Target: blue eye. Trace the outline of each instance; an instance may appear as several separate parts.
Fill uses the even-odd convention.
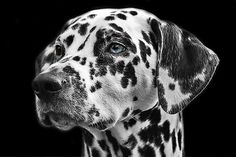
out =
[[[126,51],[126,47],[122,45],[117,43],[112,43],[114,44],[111,44],[109,48],[109,52],[114,54],[118,54],[123,52]]]

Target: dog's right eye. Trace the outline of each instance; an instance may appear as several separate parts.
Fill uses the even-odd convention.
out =
[[[58,58],[60,58],[64,56],[65,54],[65,50],[63,46],[61,45],[56,45],[55,48],[55,53]]]
[[[113,54],[118,54],[123,52],[126,51],[126,47],[121,44],[117,43],[114,43],[110,45],[109,48],[109,52]]]

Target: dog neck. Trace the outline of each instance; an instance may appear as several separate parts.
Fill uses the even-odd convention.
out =
[[[84,156],[105,156],[109,157],[122,156],[136,156],[134,157],[143,156],[182,156],[183,144],[183,125],[181,121],[182,114],[171,115],[167,114],[162,110],[158,106],[156,108],[141,112],[135,115],[131,118],[127,119],[117,123],[114,127],[108,130],[104,131],[99,131],[91,133],[86,130],[83,131],[84,143]]]

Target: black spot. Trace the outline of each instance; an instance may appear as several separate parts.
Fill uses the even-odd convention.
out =
[[[129,124],[128,126],[128,122],[124,121],[123,124],[125,129],[128,130]]]
[[[94,67],[93,66],[93,62],[90,62],[89,65],[90,68]]]
[[[113,17],[115,16],[107,16],[107,18],[106,16],[104,20],[109,21],[116,19]]]
[[[137,96],[134,96],[133,99],[133,101],[137,101],[138,100]]]
[[[138,146],[138,150],[141,155],[141,156],[145,156],[146,157],[146,156],[151,157],[155,157],[155,152],[153,148],[154,147],[148,146],[150,145],[145,145],[143,148],[139,147]]]
[[[163,85],[160,83],[158,82],[160,81],[157,81],[158,91],[159,103],[165,111],[166,109],[167,111],[167,102],[164,96],[165,92]]]
[[[172,146],[173,154],[175,152],[176,148],[176,141],[175,130],[173,130],[171,137],[172,135]]]
[[[95,90],[96,90],[94,86],[90,86],[92,87],[90,89],[91,93],[95,92]]]
[[[107,152],[107,157],[111,157],[111,152],[108,145],[107,145],[105,140],[101,140],[99,141],[98,142],[99,145],[102,149],[103,150]]]
[[[161,116],[160,109],[156,108],[154,109],[153,109],[150,115],[149,119],[151,123],[151,124],[155,124],[156,125],[160,122],[161,118]]]
[[[126,117],[128,114],[130,110],[129,108],[126,108],[122,115],[124,117]]]
[[[148,35],[143,31],[141,31],[142,35],[143,35],[143,39],[148,43],[150,43],[150,39]]]
[[[86,63],[86,59],[88,58],[85,57],[81,59],[83,60],[79,63],[82,65],[85,65]]]
[[[123,155],[121,156],[125,157],[129,157],[131,154],[131,153],[130,149],[126,148],[127,147],[120,146],[120,149]]]
[[[163,136],[165,141],[168,142],[170,137],[170,124],[168,120],[167,120],[163,123],[162,128]]]
[[[150,109],[146,111],[141,112],[140,115],[140,120],[142,121],[146,120],[150,120],[150,122],[151,124],[147,127],[141,130],[138,134],[140,137],[140,139],[146,143],[147,142],[154,143],[155,145],[155,146],[159,147],[162,142],[161,134],[162,130],[162,127],[157,125],[159,123],[161,118],[160,114],[160,110],[157,108],[153,109],[155,110]]]
[[[126,32],[123,33],[123,34],[125,38],[132,39],[130,35]]]
[[[162,46],[161,45],[161,38],[162,40],[161,35],[162,37],[161,32],[161,30],[159,26],[160,26],[160,21],[159,23],[156,19],[150,18],[149,19],[151,20],[149,20],[151,28],[152,28],[152,31],[149,32],[149,36],[152,42],[153,47],[157,53],[158,51],[158,47]]]
[[[182,148],[182,134],[180,129],[178,132],[178,144],[181,151]]]
[[[88,18],[92,18],[91,19],[95,17],[97,15],[95,14],[92,14],[88,15]]]
[[[80,98],[84,98],[87,99],[87,95],[88,97],[87,92],[85,89],[86,85],[84,83],[83,85],[81,81],[80,80],[79,82],[80,78],[72,78],[71,80],[72,84],[75,88],[75,92],[73,94],[72,92],[72,97]]]
[[[74,39],[74,35],[70,35],[63,41],[66,43],[67,47],[69,47],[72,43]]]
[[[87,146],[92,146],[94,140],[94,136],[92,134],[85,130],[83,130],[83,134],[84,140]]]
[[[132,118],[132,120],[131,118],[128,122],[128,125],[131,127],[136,124],[137,121],[136,120]]]
[[[94,74],[95,76],[95,70],[96,69],[92,68],[90,70],[90,76],[91,78]]]
[[[122,77],[121,80],[121,85],[124,89],[125,88],[128,86],[128,82],[129,82],[128,78],[124,77]]]
[[[118,15],[117,13],[117,17],[123,20],[126,20],[126,16],[123,14],[119,13]]]
[[[129,13],[134,16],[138,14],[136,11],[130,11]]]
[[[78,32],[80,35],[85,35],[87,31],[87,27],[90,25],[87,23],[83,24],[81,24],[79,29]]]
[[[121,12],[123,13],[127,13],[127,11],[122,10]]]
[[[175,84],[171,83],[169,85],[169,89],[173,91],[174,89],[175,91]]]
[[[124,75],[121,80],[122,87],[125,88],[128,86],[128,79],[131,79],[131,84],[132,86],[136,85],[137,81],[137,78],[135,74],[135,70],[131,62],[129,62],[126,66],[124,70]]]
[[[99,56],[96,60],[96,66],[99,66],[104,65],[102,66],[110,65],[114,63],[114,58],[112,56],[106,55],[101,55],[103,56]]]
[[[98,150],[94,148],[92,150],[92,157],[100,157],[100,154]]]
[[[152,69],[152,75],[155,76],[156,74],[156,70],[154,69]]]
[[[134,149],[134,148],[137,144],[137,140],[133,134],[131,134],[128,139],[128,140],[123,144],[127,146],[128,145],[131,150]]]
[[[142,111],[140,114],[139,120],[142,122],[146,121],[150,115],[152,111],[152,109],[148,109],[150,110]]]
[[[132,114],[135,115],[143,111],[139,109],[137,109],[133,111]]]
[[[97,76],[99,76],[97,75],[102,76],[106,75],[107,72],[107,68],[104,66],[100,66],[99,69],[98,73],[94,75]]]
[[[115,64],[113,64],[109,66],[110,73],[113,75],[117,74],[116,73],[116,71],[117,69]]]
[[[82,50],[84,48],[85,44],[90,36],[91,35],[88,35],[83,43],[79,46],[78,51]]]
[[[96,28],[96,26],[94,26],[94,28],[93,26],[89,32],[92,33]]]
[[[119,147],[119,144],[115,138],[111,135],[111,131],[108,130],[105,132],[109,142],[111,143],[115,153],[117,155]]]
[[[165,147],[163,143],[162,145],[161,143],[160,150],[161,157],[166,157],[166,155],[164,151]]]
[[[76,56],[72,58],[74,61],[80,61],[80,57],[78,56]]]
[[[124,126],[125,129],[128,130],[128,128],[134,126],[136,123],[137,122],[136,119],[132,118],[128,121],[129,122],[125,121],[123,122]]]
[[[119,73],[123,73],[123,72],[125,65],[124,61],[120,61],[116,63],[117,70]]]
[[[139,45],[140,49],[141,57],[144,63],[147,61],[146,56],[146,47],[144,43],[140,40],[139,41]]]
[[[70,66],[67,66],[62,69],[65,73],[66,73],[72,76],[73,75],[80,80],[81,79],[79,73],[75,71],[75,69]]]
[[[160,82],[157,80],[157,76],[158,76],[158,70],[157,71],[155,70],[155,74],[152,81],[152,84],[154,88],[157,88],[158,87],[158,82]],[[157,64],[156,64],[156,67],[157,67]],[[158,90],[159,90],[159,89]],[[158,91],[159,92],[159,91]]]
[[[73,30],[74,30],[78,28],[79,24],[77,23],[75,24],[71,27]]]
[[[151,54],[150,46],[149,48],[147,45],[146,53],[149,57]]]
[[[148,68],[150,67],[148,60],[145,65],[147,69]]]
[[[101,150],[106,150],[106,147],[108,147],[105,140],[99,140],[98,142],[99,146],[103,149]]]
[[[123,32],[123,28],[114,23],[110,23],[109,25],[113,28],[118,31]]]
[[[133,59],[132,63],[135,65],[137,65],[140,61],[140,60],[139,56],[135,56]]]
[[[98,89],[100,89],[102,87],[101,84],[102,86],[101,82],[97,81],[95,84],[95,88]]]
[[[79,51],[83,49],[85,45],[85,43],[83,43],[79,46],[78,51]]]

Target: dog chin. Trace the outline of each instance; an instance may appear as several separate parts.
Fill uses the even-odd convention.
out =
[[[43,126],[50,127],[54,127],[60,130],[65,131],[69,130],[76,126],[77,122],[75,119],[68,115],[63,113],[59,113],[49,112],[42,115],[41,116],[40,121]]]
[[[72,129],[75,125],[75,124],[74,120],[69,119],[71,118],[66,117],[65,118],[63,114],[62,116],[60,115],[53,116],[55,115],[49,117],[49,118],[52,123],[53,126],[60,130],[66,131]]]

